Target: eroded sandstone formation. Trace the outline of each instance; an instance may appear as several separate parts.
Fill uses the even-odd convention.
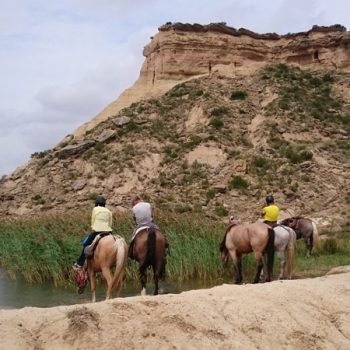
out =
[[[215,23],[207,25],[174,23],[169,23],[160,27],[158,32],[144,48],[143,53],[145,60],[141,69],[139,80],[93,119],[76,130],[75,135],[80,136],[100,122],[116,114],[123,108],[134,102],[144,99],[161,95],[180,82],[216,71],[229,76],[240,74],[249,74],[264,65],[271,63],[286,63],[311,68],[320,68],[350,71],[350,34],[345,27],[338,25],[327,27],[314,26],[311,30],[293,34],[279,35],[275,33],[258,34],[246,29],[237,29],[230,27],[223,23]]]

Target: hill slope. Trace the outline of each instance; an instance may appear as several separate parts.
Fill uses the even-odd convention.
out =
[[[131,194],[138,192],[155,202],[158,207],[182,212],[206,210],[217,215],[226,215],[229,210],[248,220],[256,219],[266,193],[273,192],[285,212],[323,217],[346,218],[349,209],[350,143],[350,75],[346,73],[332,73],[325,71],[307,71],[282,65],[267,66],[250,75],[230,77],[215,73],[177,85],[162,97],[134,103],[114,117],[108,118],[89,131],[78,141],[70,136],[54,149],[35,154],[28,165],[2,180],[0,190],[0,209],[2,214],[19,215],[38,211],[63,211],[85,205],[98,193],[106,194],[112,206],[128,206]]]

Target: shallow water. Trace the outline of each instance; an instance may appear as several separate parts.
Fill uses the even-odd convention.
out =
[[[22,308],[27,306],[38,307],[47,307],[85,303],[91,301],[91,293],[88,285],[83,295],[77,295],[76,289],[73,285],[66,288],[60,287],[56,287],[51,283],[47,282],[39,284],[29,284],[24,281],[23,277],[18,276],[16,280],[10,279],[5,271],[0,269],[0,309],[13,309]],[[209,288],[223,283],[223,281],[217,281],[205,282],[197,280],[191,280],[183,283],[171,282],[173,281],[160,282],[160,293],[180,293],[180,292],[194,289]],[[126,283],[123,293],[123,297],[139,295],[141,289],[139,284]],[[99,281],[97,287],[97,301],[104,300],[105,292],[104,283]],[[147,285],[147,293],[152,295],[154,286],[152,282]]]

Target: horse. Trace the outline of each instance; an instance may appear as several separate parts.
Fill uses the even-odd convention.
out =
[[[226,264],[230,255],[233,261],[235,274],[235,278],[234,282],[237,284],[241,284],[243,279],[242,276],[242,268],[241,259],[243,254],[254,252],[256,263],[256,272],[253,283],[258,283],[260,280],[260,276],[263,265],[263,255],[267,255],[267,271],[266,282],[270,282],[272,279],[273,271],[274,251],[275,233],[273,229],[264,223],[257,222],[257,223],[237,225],[230,225],[226,230],[223,240],[220,245],[221,258]]]
[[[146,295],[147,273],[147,268],[152,266],[153,272],[153,277],[155,286],[154,295],[157,295],[159,291],[159,280],[164,278],[166,262],[166,252],[167,242],[164,235],[159,229],[153,227],[141,229],[133,239],[131,250],[131,258],[136,260],[139,264],[139,271],[141,286],[142,286],[141,295]]]
[[[297,239],[303,239],[305,243],[307,251],[307,257],[309,258],[311,254],[313,247],[314,243],[318,243],[318,232],[316,224],[310,219],[298,216],[299,217],[293,217],[282,220],[277,223],[292,228],[296,233]]]
[[[98,243],[92,257],[86,259],[85,263],[83,268],[76,271],[75,279],[78,286],[78,293],[83,293],[87,283],[87,277],[89,278],[92,295],[92,302],[96,302],[96,286],[95,277],[96,273],[101,272],[106,282],[107,287],[106,290],[106,300],[111,298],[112,288],[115,286],[118,298],[120,296],[123,284],[128,255],[128,248],[124,239],[117,235],[113,235],[109,234],[101,238]],[[111,274],[111,267],[115,267],[114,275]]]
[[[296,234],[294,230],[289,227],[281,225],[276,225],[273,229],[275,233],[275,240],[274,244],[275,252],[278,256],[280,261],[280,270],[279,279],[283,279],[285,274],[285,267],[286,263],[285,254],[287,251],[287,278],[291,280],[293,270],[295,250]]]

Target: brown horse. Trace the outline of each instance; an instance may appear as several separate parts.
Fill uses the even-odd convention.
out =
[[[152,267],[153,271],[154,285],[155,283],[154,295],[157,295],[159,291],[159,285],[158,287],[159,279],[163,278],[165,273],[166,257],[166,240],[161,231],[155,228],[146,228],[137,233],[134,239],[132,249],[132,256],[139,264],[139,268],[140,280],[142,287],[141,295],[146,295],[147,271],[147,267]]]
[[[96,273],[101,272],[106,282],[107,287],[106,290],[106,300],[111,298],[112,288],[115,286],[117,292],[117,296],[120,296],[127,262],[127,256],[128,248],[126,242],[122,237],[115,235],[107,235],[100,239],[94,252],[93,258],[87,258],[83,269],[76,270],[76,282],[79,289],[79,293],[82,293],[86,285],[88,275],[90,283],[92,295],[92,302],[96,302],[96,288],[95,277]],[[111,274],[111,267],[115,267],[114,275]]]
[[[235,274],[235,283],[238,284],[242,283],[242,268],[241,259],[243,254],[254,252],[256,263],[256,272],[253,283],[258,283],[260,279],[260,275],[263,267],[263,255],[267,254],[267,273],[266,280],[267,282],[271,281],[273,272],[274,250],[274,245],[275,235],[274,230],[264,223],[257,222],[252,224],[232,225],[227,228],[224,238],[220,245],[221,256],[223,261],[226,263],[230,254],[233,261]]]
[[[293,217],[282,220],[278,223],[287,226],[293,229],[296,233],[298,239],[303,239],[307,250],[307,257],[310,257],[314,244],[318,244],[318,232],[316,224],[310,219],[298,216],[300,217]]]

